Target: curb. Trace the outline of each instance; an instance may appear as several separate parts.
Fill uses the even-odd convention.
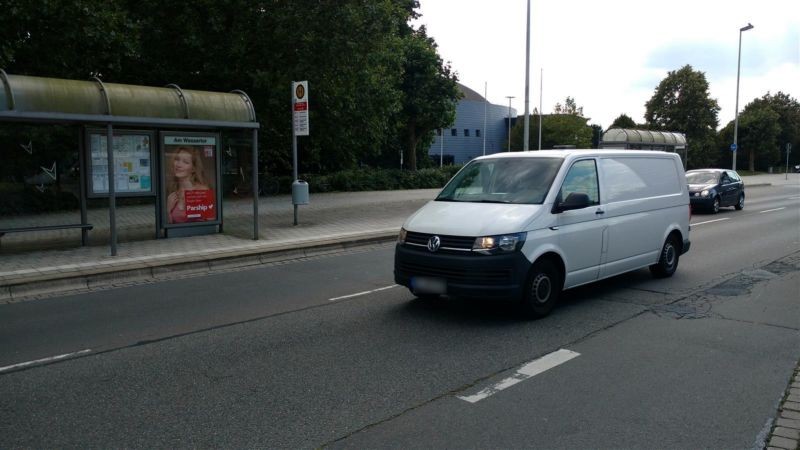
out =
[[[0,304],[16,303],[30,297],[96,290],[130,283],[165,280],[181,276],[207,274],[219,271],[235,269],[338,253],[344,250],[395,241],[398,230],[390,229],[345,236],[323,238],[298,242],[287,242],[273,245],[231,249],[202,254],[173,256],[161,259],[145,260],[99,265],[69,271],[47,268],[47,273],[26,274],[14,279],[0,282]]]

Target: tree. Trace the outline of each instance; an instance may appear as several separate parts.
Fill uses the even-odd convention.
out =
[[[768,93],[762,97],[754,100],[746,105],[739,116],[738,142],[739,148],[736,156],[746,156],[749,170],[765,170],[771,166],[779,166],[785,163],[785,149],[787,143],[791,143],[794,149],[800,144],[800,104],[797,100],[786,94],[779,92],[774,95]],[[730,157],[730,145],[733,141],[734,121],[730,121],[719,133],[718,145],[720,149],[721,158],[720,163],[725,165]],[[795,156],[794,152],[789,156]],[[796,155],[794,161],[798,160]]]
[[[672,71],[659,83],[651,99],[645,103],[646,109],[645,118],[648,126],[655,130],[681,132],[686,134],[689,147],[689,161],[694,167],[711,165],[715,159],[716,128],[718,124],[718,113],[720,109],[717,101],[709,97],[709,85],[703,72],[694,71],[689,64],[676,71]]]
[[[542,149],[551,149],[556,145],[573,145],[577,148],[591,148],[593,144],[593,134],[596,133],[595,129],[587,124],[589,119],[572,114],[551,114],[542,116]],[[518,120],[512,129],[511,137],[512,145],[512,150],[517,151],[522,150],[523,137],[524,131],[522,121]],[[533,142],[529,142],[529,148],[538,148]],[[528,137],[538,141],[538,135]],[[538,116],[531,120],[538,120]]]
[[[416,170],[418,157],[428,158],[426,154],[418,155],[417,148],[426,149],[433,136],[434,131],[452,124],[455,118],[456,103],[460,94],[457,85],[457,78],[448,64],[443,63],[436,50],[437,46],[432,38],[428,37],[424,26],[410,34],[404,40],[403,78],[401,83],[402,99],[402,106],[398,119],[400,126],[400,133],[404,143],[404,165],[411,170]]]
[[[623,113],[614,120],[609,128],[635,129],[637,126],[634,120],[629,116]]]
[[[554,114],[566,114],[579,116],[583,117],[583,107],[578,107],[575,102],[574,98],[568,96],[565,100],[563,107],[560,102],[554,105]]]
[[[759,156],[760,167],[767,167],[780,159],[780,153],[778,148],[777,139],[780,132],[780,126],[777,122],[780,116],[765,102],[756,100],[745,107],[739,118],[739,142],[742,150],[748,153],[749,171],[755,171],[756,157]]]
[[[138,35],[141,29],[128,13],[124,0],[110,0],[103,2],[76,0],[34,0],[28,1],[0,0],[0,67],[13,74],[80,79],[89,79],[92,75],[118,80],[125,60],[138,53]]]

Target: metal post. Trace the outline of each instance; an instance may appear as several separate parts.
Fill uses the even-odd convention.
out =
[[[298,145],[297,138],[293,125],[292,129],[293,143],[293,184],[298,178],[298,170],[297,166],[298,162],[298,150],[297,152]],[[295,226],[298,225],[298,205],[294,203],[294,195],[293,200],[294,218],[293,223]]]
[[[789,164],[789,156],[791,149],[791,143],[787,143],[786,146],[786,163],[785,180],[788,180]]]
[[[253,240],[259,240],[259,203],[258,156],[258,130],[254,128],[252,135],[252,158],[253,174],[252,173],[253,184]]]
[[[732,156],[732,170],[736,170],[736,163],[738,148],[738,112],[739,90],[740,71],[741,53],[741,48],[742,32],[752,29],[753,27],[749,22],[747,26],[740,28],[739,43],[737,66],[737,77],[735,111],[735,119],[734,136]]]
[[[540,92],[539,115],[539,122],[538,145],[538,150],[542,150],[542,119],[543,115],[542,106],[543,84],[543,68],[540,68]]]
[[[523,150],[528,152],[529,148],[529,79],[530,57],[530,0],[528,0],[527,3],[526,26],[526,56],[525,79],[525,101],[524,124]]]
[[[512,96],[507,96],[505,97],[509,99],[508,116],[508,144],[507,151],[510,152],[511,134],[511,100],[516,97]]]
[[[85,133],[82,129],[79,135],[79,147],[78,151],[79,157],[79,166],[80,176],[78,186],[79,184],[80,205],[81,225],[87,225],[88,221],[87,200],[87,187],[88,179],[86,169],[86,154],[85,150],[86,138]],[[81,228],[81,238],[82,246],[88,246],[88,230],[85,228]]]
[[[117,256],[116,214],[116,204],[115,181],[114,159],[113,152],[113,126],[109,123],[107,126],[107,153],[108,175],[109,214],[110,245],[111,249],[111,256]]]
[[[489,83],[485,82],[484,99],[484,116],[483,139],[483,155],[486,156],[486,144],[487,124],[487,106],[488,100],[487,98],[488,84]]]
[[[443,165],[443,145],[444,133],[443,128],[440,128],[440,169]]]

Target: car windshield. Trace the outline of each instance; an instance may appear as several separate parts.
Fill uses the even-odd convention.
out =
[[[563,162],[563,158],[541,158],[521,157],[519,158],[504,158],[484,159],[472,161],[457,174],[444,188],[436,200],[442,201],[526,204],[542,204],[558,170]]]
[[[688,184],[714,184],[718,183],[719,179],[719,174],[715,172],[688,172],[686,176]]]

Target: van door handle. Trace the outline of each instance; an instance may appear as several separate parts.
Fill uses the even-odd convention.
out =
[[[601,215],[605,213],[605,211],[601,209],[597,209],[599,210],[596,210],[595,214],[597,215]]]

